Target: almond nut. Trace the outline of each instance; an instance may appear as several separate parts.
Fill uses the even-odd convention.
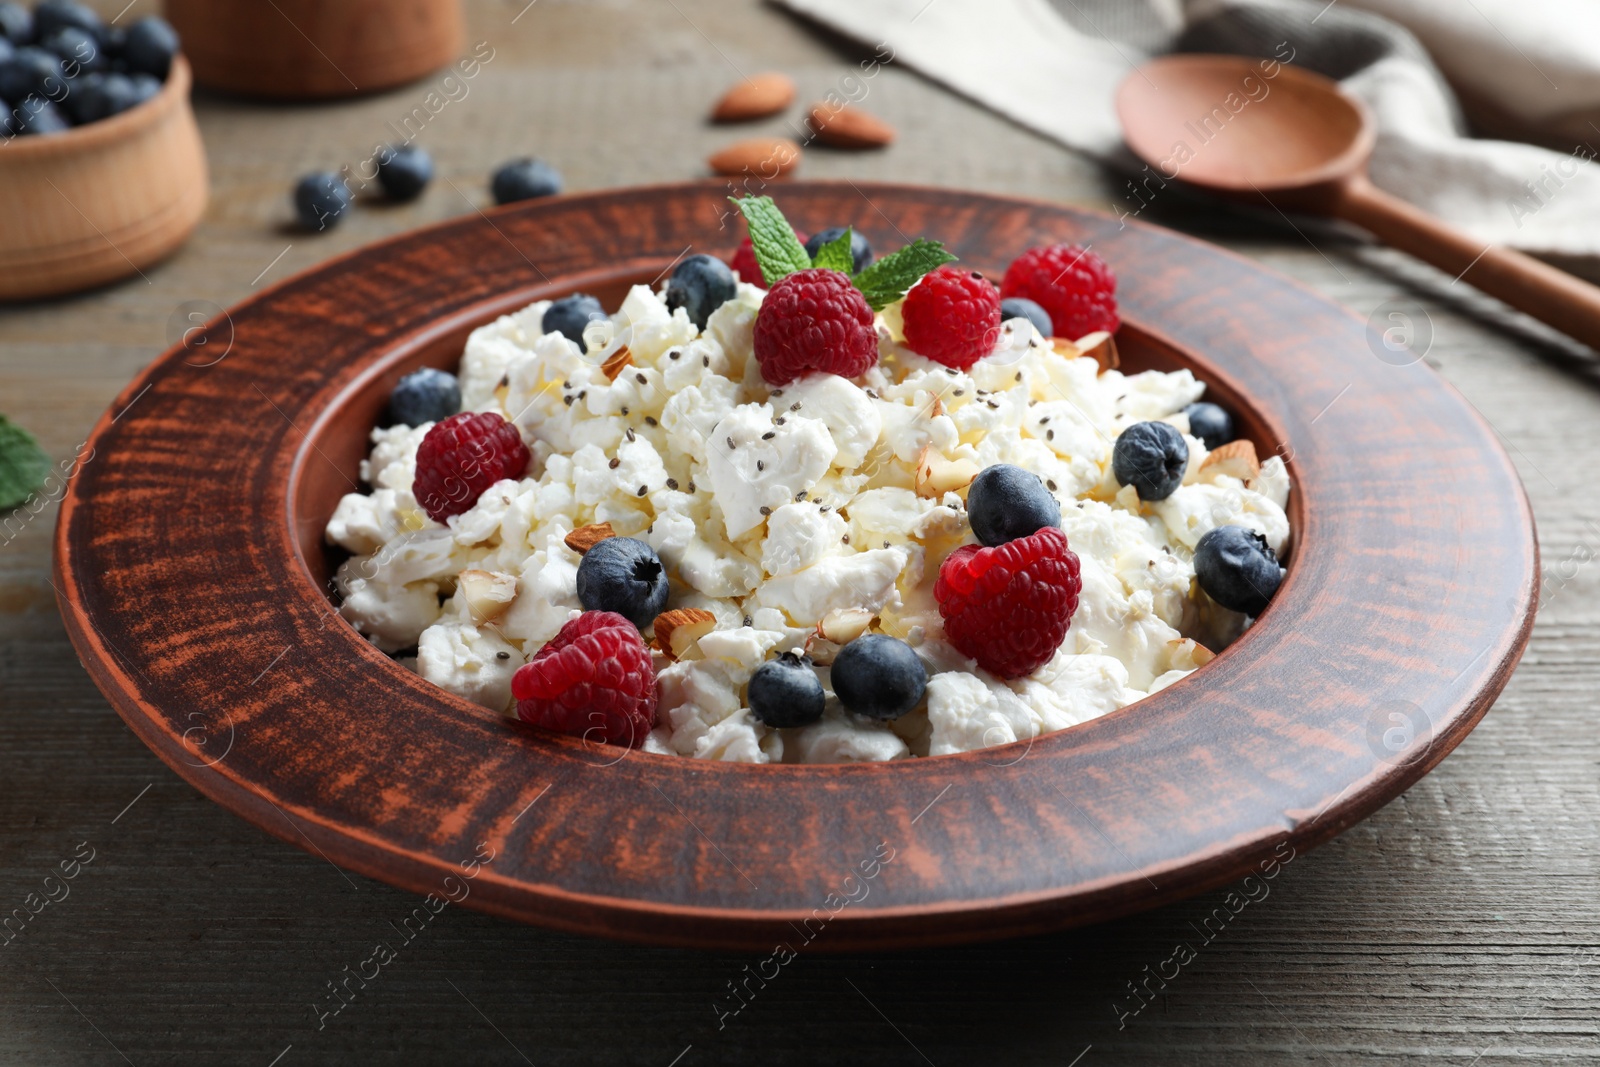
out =
[[[702,609],[673,609],[658,615],[654,621],[653,627],[655,646],[669,659],[675,661],[684,656],[702,636],[713,631],[716,625],[715,616],[709,611]]]
[[[817,625],[817,634],[828,641],[843,645],[865,633],[875,618],[874,613],[866,609],[859,608],[831,609]]]
[[[843,104],[817,103],[811,108],[808,117],[808,125],[817,140],[832,147],[848,149],[869,149],[887,146],[895,140],[896,134],[892,127],[865,111]]]
[[[918,456],[915,480],[915,491],[917,496],[925,498],[936,498],[949,491],[960,489],[971,483],[980,470],[973,461],[965,459],[949,460],[933,450],[932,445],[926,445]]]
[[[481,626],[497,618],[507,610],[517,595],[517,578],[513,575],[476,569],[468,569],[460,573],[458,586],[474,625]]]
[[[1096,331],[1077,340],[1073,343],[1081,355],[1093,358],[1099,363],[1101,372],[1119,368],[1120,361],[1115,341],[1111,334],[1105,331]]]
[[[602,523],[587,525],[574,530],[563,539],[568,548],[582,555],[600,541],[617,536],[608,521]]]
[[[714,107],[710,118],[715,122],[735,122],[752,120],[778,113],[791,104],[796,96],[795,83],[786,75],[774,71],[753,76],[735,85],[726,92]]]
[[[1177,669],[1182,669],[1180,665],[1186,661],[1190,663],[1196,668],[1203,666],[1215,658],[1215,653],[1205,646],[1192,639],[1181,639],[1168,642],[1169,648],[1173,649],[1170,659]]]
[[[792,140],[784,138],[755,138],[737,142],[724,148],[709,158],[708,165],[714,173],[726,176],[741,176],[749,174],[766,179],[781,177],[793,171],[800,161],[800,147]]]
[[[603,362],[601,369],[610,381],[614,381],[625,367],[633,364],[633,360],[628,346],[622,345]]]
[[[1253,443],[1247,439],[1241,439],[1225,444],[1210,452],[1200,466],[1201,476],[1206,479],[1224,473],[1247,483],[1252,480],[1260,473],[1260,467]]]

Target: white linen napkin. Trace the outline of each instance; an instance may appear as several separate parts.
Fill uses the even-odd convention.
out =
[[[1600,4],[1560,0],[1237,0],[773,0],[777,4],[873,47],[886,43],[895,60],[1054,140],[1131,170],[1137,169],[1122,142],[1112,102],[1115,88],[1132,68],[1152,55],[1173,51],[1218,52],[1282,58],[1287,44],[1297,64],[1336,79],[1372,108],[1379,130],[1371,168],[1374,183],[1486,241],[1600,265],[1600,139]],[[1462,104],[1481,126],[1568,147],[1568,151],[1469,136]],[[1445,76],[1461,88],[1460,102]]]

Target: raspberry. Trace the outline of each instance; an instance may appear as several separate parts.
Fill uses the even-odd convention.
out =
[[[757,315],[753,335],[753,350],[765,381],[777,387],[819,370],[852,379],[866,372],[878,359],[878,342],[872,309],[844,273],[825,269],[805,269],[785,276],[770,289]]]
[[[729,267],[738,274],[742,282],[766,289],[766,282],[755,255],[752,240],[746,235],[733,257],[728,262]],[[796,238],[804,245],[807,240],[806,234],[796,231]]]
[[[981,274],[945,264],[926,275],[905,297],[902,313],[906,343],[915,352],[944,365],[965,370],[994,349],[1002,320],[999,293]]]
[[[974,545],[959,547],[943,564],[934,590],[949,643],[984,669],[1002,678],[1014,678],[1029,674],[1050,660],[1064,639],[1081,593],[1080,563],[1060,528],[1046,527],[1033,534],[989,549]]]
[[[656,680],[651,657],[636,626],[614,612],[587,611],[565,624],[556,636],[513,675],[512,688],[520,719],[536,726],[600,742],[640,747],[655,723],[657,704]]]
[[[429,516],[442,524],[450,517],[472,509],[483,492],[499,480],[521,477],[530,462],[530,454],[516,428],[498,414],[462,412],[435,424],[426,434],[417,451],[413,494]]]
[[[1017,258],[1009,267],[1002,281],[1002,296],[1030,299],[1042,306],[1051,318],[1056,336],[1075,340],[1097,331],[1115,332],[1120,325],[1115,297],[1116,276],[1099,256],[1078,246],[1064,244],[1030,249]]]

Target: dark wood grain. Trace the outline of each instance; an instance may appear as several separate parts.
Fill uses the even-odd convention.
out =
[[[370,414],[399,363],[454,342],[465,328],[539,295],[658,273],[689,244],[730,252],[732,237],[717,230],[725,188],[709,184],[597,194],[510,208],[407,235],[292,279],[229,312],[215,330],[231,339],[226,358],[196,366],[194,349],[172,350],[126,389],[90,440],[98,457],[71,485],[58,520],[57,579],[69,632],[102,689],[139,736],[192,784],[262,827],[358,871],[427,893],[486,841],[496,857],[474,883],[468,906],[567,929],[657,942],[754,948],[826,919],[828,950],[987,939],[1108,918],[1240,878],[1283,848],[1304,849],[1331,836],[1411,784],[1460,742],[1501,688],[1528,637],[1537,564],[1530,517],[1512,466],[1473,413],[1426,366],[1390,367],[1372,358],[1358,320],[1286,280],[1170,232],[1041,204],[895,186],[790,185],[778,199],[801,229],[876,208],[863,230],[882,247],[901,234],[938,235],[972,265],[995,271],[1021,248],[1049,240],[1092,242],[1126,279],[1121,296],[1131,332],[1171,338],[1168,352],[1250,401],[1261,448],[1286,454],[1302,503],[1291,575],[1256,627],[1202,672],[1129,709],[1027,744],[892,765],[753,768],[640,755],[529,731],[426,685],[339,623],[299,553],[353,479],[364,425],[339,418],[348,407]],[[895,888],[839,910],[842,878],[886,847],[900,865]],[[279,651],[273,686],[236,692],[222,724],[212,696],[234,681],[244,650]],[[1421,735],[1395,755],[1376,745],[1392,708],[1416,709]],[[206,418],[216,396],[260,397],[225,423]],[[222,756],[191,743],[196,723],[231,738]],[[1328,407],[1345,383],[1354,402]]]

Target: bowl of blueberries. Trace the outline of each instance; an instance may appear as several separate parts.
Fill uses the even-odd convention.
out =
[[[131,275],[174,251],[195,229],[205,209],[208,180],[205,156],[189,101],[190,73],[174,29],[160,17],[146,16],[122,25],[73,0],[42,0],[30,7],[12,0],[0,0],[0,188],[5,188],[8,210],[0,213],[0,300],[17,300],[75,292]]]

